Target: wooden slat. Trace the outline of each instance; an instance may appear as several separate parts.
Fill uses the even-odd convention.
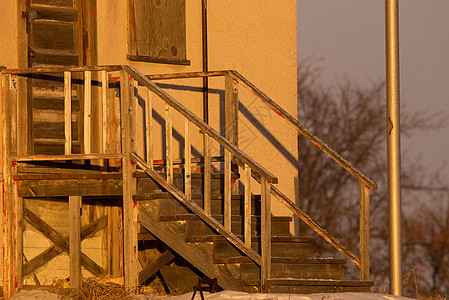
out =
[[[11,155],[12,140],[11,142],[11,122],[12,106],[14,99],[14,91],[10,90],[10,75],[2,75],[1,107],[2,107],[1,117],[2,135],[2,176],[3,174],[2,183],[2,235],[1,235],[3,251],[3,264],[2,268],[3,272],[3,296],[7,299],[13,295],[13,290],[11,274],[12,272],[12,259],[11,242],[12,234],[11,203],[11,196],[12,174],[11,165],[9,162],[9,158]]]
[[[166,250],[162,255],[143,268],[144,269],[139,272],[139,283],[142,284],[149,278],[162,268],[168,264],[175,258],[175,257],[174,253],[173,255],[170,250]]]
[[[10,160],[20,162],[45,161],[59,161],[82,160],[106,159],[119,159],[123,158],[123,154],[120,153],[116,154],[107,154],[96,153],[92,154],[82,154],[60,155],[42,155],[20,156],[12,156]]]
[[[108,153],[109,151],[109,129],[108,106],[108,96],[107,98],[108,92],[108,75],[106,71],[101,71],[102,85],[101,93],[102,97],[101,96],[102,104],[102,153]]]
[[[91,151],[92,117],[92,97],[91,78],[92,74],[91,71],[85,71],[84,74],[84,149],[83,154],[90,154]]]
[[[157,80],[176,79],[191,78],[212,77],[222,76],[227,75],[228,71],[208,71],[206,72],[186,72],[182,73],[160,74],[156,74],[146,75],[146,77],[150,80]]]
[[[82,201],[82,196],[70,196],[69,199],[69,241],[70,245],[69,249],[70,263],[70,288],[79,288],[81,284],[82,280],[81,273],[81,219],[80,212]]]
[[[224,152],[225,159],[224,162],[224,224],[225,228],[229,231],[231,231],[231,190],[232,186],[231,171],[231,153],[225,149]]]
[[[253,171],[263,175],[268,180],[272,183],[277,183],[278,179],[272,174],[239,149],[234,145],[224,138],[216,131],[212,127],[205,123],[197,116],[188,110],[172,97],[147,78],[132,66],[124,66],[124,70],[130,74],[143,85],[149,89],[159,97],[182,115],[189,120],[203,132],[210,136],[222,146],[230,151],[232,155],[238,157],[241,161],[250,165]]]
[[[71,116],[72,118],[71,89],[71,72],[64,72],[64,119],[65,141],[65,154],[72,154],[72,123]]]
[[[230,75],[226,75],[225,78],[225,137],[232,143],[238,147],[238,84]]]
[[[12,258],[13,262],[12,269],[12,278],[13,286],[12,288],[14,293],[18,293],[23,286],[23,279],[22,274],[23,258],[23,198],[18,196],[17,185],[17,181],[13,179],[12,182],[12,189],[11,193],[12,203],[12,210],[9,212],[12,216]],[[12,163],[12,170],[13,174],[17,174],[17,163]]]
[[[165,106],[165,119],[166,141],[165,139],[166,147],[166,170],[167,182],[171,184],[173,183],[173,152],[172,143],[173,139],[172,134],[172,115],[171,108],[167,103]]]
[[[122,149],[124,156],[122,160],[123,172],[123,218],[124,240],[124,267],[125,285],[130,288],[138,287],[138,274],[137,267],[138,263],[137,250],[137,209],[134,204],[133,197],[136,188],[133,176],[134,168],[131,161],[131,156],[132,141],[130,113],[132,110],[132,101],[134,100],[129,90],[134,87],[130,83],[129,76],[125,71],[121,71],[120,76],[121,92],[122,136]]]
[[[195,203],[191,201],[187,201],[184,194],[179,189],[174,186],[167,183],[165,179],[161,177],[158,173],[153,170],[149,169],[144,160],[139,157],[136,153],[132,153],[131,156],[132,160],[145,172],[151,177],[159,184],[165,189],[169,192],[180,202],[188,208],[210,227],[216,231],[230,242],[234,246],[241,251],[257,264],[260,265],[262,264],[261,256],[252,249],[245,247],[243,242],[234,234],[225,229],[223,225],[219,223],[216,219],[211,217],[205,213],[203,209],[201,208]]]
[[[7,74],[21,74],[52,73],[59,73],[68,71],[71,72],[99,71],[105,70],[110,72],[115,71],[119,71],[123,69],[123,66],[117,65],[100,65],[98,66],[72,66],[66,67],[54,66],[56,67],[51,66],[39,67],[20,69],[11,69],[3,70],[2,73]]]
[[[271,184],[264,179],[262,179],[261,186],[261,253],[262,259],[261,272],[261,288],[263,292],[269,292],[268,280],[270,279],[271,271]]]
[[[152,115],[153,109],[153,105],[152,96],[150,90],[146,89],[145,98],[145,104],[146,136],[146,156],[147,162],[150,168],[152,169],[154,168],[153,163],[154,156],[153,153],[153,119]]]
[[[184,165],[185,179],[185,193],[187,201],[192,199],[192,187],[191,168],[192,164],[191,149],[191,142],[190,125],[190,121],[186,119],[185,122],[185,161]]]
[[[250,187],[251,179],[251,168],[246,164],[245,164],[243,176],[244,176],[243,180],[244,188],[244,239],[245,245],[247,248],[251,248],[251,218],[252,214],[251,207],[251,185]]]
[[[369,281],[370,262],[370,258],[369,256],[370,252],[369,248],[370,236],[370,201],[369,188],[362,182],[360,182],[360,239],[360,280]]]
[[[204,197],[204,210],[208,216],[209,215],[211,214],[211,191],[212,187],[211,180],[211,140],[208,134],[204,134],[203,140],[204,142],[204,167],[203,165],[204,171],[203,169],[204,177],[204,189],[203,193]]]

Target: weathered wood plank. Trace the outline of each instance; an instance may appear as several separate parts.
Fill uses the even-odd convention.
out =
[[[76,179],[122,179],[122,173],[100,173],[96,174],[94,173],[82,174],[76,173],[72,174],[68,173],[69,174],[23,174],[13,175],[13,180],[53,180]]]
[[[73,24],[40,21],[38,22],[31,22],[31,32],[30,47],[33,49],[37,48],[40,49],[44,49],[73,51],[75,49],[74,36],[75,33]]]
[[[133,177],[134,166],[132,165],[131,156],[132,143],[131,138],[132,122],[130,119],[130,111],[132,111],[132,102],[135,98],[130,95],[130,89],[135,87],[130,84],[129,76],[125,71],[121,71],[120,75],[121,93],[122,103],[121,107],[122,119],[122,149],[124,156],[122,160],[123,172],[123,217],[124,239],[124,267],[125,285],[130,288],[134,288],[138,286],[138,274],[137,267],[138,261],[137,252],[137,209],[132,198],[135,193],[136,183]]]
[[[106,71],[101,71],[102,85],[101,91],[102,111],[102,153],[108,153],[109,151],[109,128],[108,107],[108,96],[107,98],[108,92],[108,75]]]
[[[360,280],[367,281],[369,280],[370,262],[370,194],[369,196],[370,191],[368,187],[362,182],[360,182],[360,224],[359,222],[360,230]]]
[[[173,182],[173,149],[172,122],[172,115],[171,108],[167,103],[165,106],[165,119],[166,141],[165,139],[166,147],[166,170],[167,182],[170,184],[174,183]]]
[[[231,153],[225,149],[224,152],[225,159],[224,164],[224,227],[229,231],[231,231],[231,198],[232,192],[231,187],[232,189],[231,168]]]
[[[79,288],[81,284],[82,280],[81,271],[81,219],[80,212],[82,201],[82,196],[70,196],[69,199],[69,242],[70,246],[69,250],[70,262],[70,288]]]
[[[232,143],[238,147],[238,84],[230,75],[226,75],[225,78],[225,137]]]
[[[64,72],[64,94],[65,98],[64,101],[64,118],[65,140],[65,154],[72,154],[72,114],[71,107],[72,109],[71,99],[72,101],[71,92],[71,72]]]
[[[123,192],[122,181],[121,179],[68,179],[64,180],[52,180],[48,181],[46,180],[42,181],[36,180],[22,180],[18,182],[18,191],[20,197],[47,197],[70,196],[121,196]]]
[[[252,214],[251,207],[251,168],[246,164],[245,164],[243,177],[244,191],[244,239],[245,245],[247,248],[251,248],[251,218]]]
[[[266,180],[262,178],[261,187],[261,250],[262,254],[261,275],[261,290],[264,292],[269,292],[268,280],[270,279],[271,273],[271,188],[270,183]]]
[[[211,178],[211,139],[208,134],[205,133],[203,138],[204,148],[203,153],[204,151],[204,167],[203,165],[204,171],[203,169],[204,177],[204,189],[203,193],[204,197],[204,210],[207,215],[211,215],[211,191],[212,187]]]
[[[153,101],[152,96],[150,90],[146,89],[145,96],[145,109],[146,131],[146,143],[147,147],[146,152],[146,156],[147,162],[150,168],[153,169],[154,165],[153,164],[154,155],[153,154],[153,119],[152,115],[153,109]]]
[[[98,153],[94,153],[92,154],[82,154],[60,155],[42,155],[20,156],[12,156],[10,160],[20,162],[45,161],[60,161],[83,160],[107,159],[119,159],[123,158],[123,154],[121,153],[104,154]]]
[[[170,250],[166,250],[163,254],[156,259],[151,262],[146,266],[139,272],[139,284],[142,284],[153,275],[162,268],[171,262],[175,257],[175,256]]]
[[[84,74],[84,149],[83,154],[91,154],[92,122],[92,88],[91,84],[92,82],[91,78],[92,74],[91,71],[85,71]]]
[[[184,173],[185,179],[184,177],[185,184],[184,188],[185,188],[184,192],[187,200],[191,200],[192,198],[192,185],[191,168],[192,164],[191,147],[190,121],[186,119],[185,122],[185,154]]]

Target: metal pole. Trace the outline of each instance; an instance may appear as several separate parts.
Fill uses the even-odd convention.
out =
[[[385,0],[386,53],[387,104],[387,142],[388,184],[389,218],[389,242],[390,294],[402,296],[402,258],[401,235],[401,183],[400,179],[401,169],[400,138],[400,130],[399,63],[399,32],[398,11],[399,9],[398,0]]]

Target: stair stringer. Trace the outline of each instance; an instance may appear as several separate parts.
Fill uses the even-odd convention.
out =
[[[219,286],[225,289],[238,290],[242,291],[246,289],[240,283],[240,278],[239,269],[213,263],[213,247],[212,243],[185,243],[184,221],[159,222],[158,217],[157,206],[150,203],[144,203],[147,201],[139,201],[138,208],[138,221],[151,233],[203,273],[210,278],[217,278]]]

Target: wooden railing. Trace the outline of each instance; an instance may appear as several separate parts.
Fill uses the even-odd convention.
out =
[[[262,286],[265,291],[271,271],[271,193],[301,219],[334,247],[360,268],[360,280],[369,280],[369,189],[376,189],[375,183],[308,130],[299,122],[236,71],[199,72],[145,76],[131,66],[89,66],[87,67],[60,67],[2,71],[2,102],[3,145],[11,145],[3,153],[3,177],[7,176],[11,171],[9,158],[15,155],[31,155],[30,146],[32,142],[32,112],[26,99],[20,98],[14,87],[20,77],[35,74],[58,73],[64,74],[64,155],[72,155],[73,135],[71,131],[72,115],[71,109],[73,73],[83,73],[82,90],[79,97],[83,102],[83,133],[82,154],[89,155],[111,153],[111,149],[122,152],[125,242],[129,246],[125,248],[125,283],[135,286],[137,278],[137,259],[132,247],[137,247],[136,216],[132,198],[135,193],[135,184],[132,178],[136,165],[163,186],[181,202],[261,267]],[[236,90],[238,85],[243,85],[298,131],[349,172],[360,181],[360,258],[347,249],[336,239],[298,207],[295,203],[274,186],[278,179],[236,146],[238,100]],[[224,137],[159,87],[152,81],[167,79],[207,77],[225,76],[226,133]],[[220,144],[224,153],[224,223],[220,223],[211,216],[211,169],[212,161],[210,146],[211,142]],[[191,183],[191,163],[193,159],[191,139],[192,126],[198,129],[205,135],[202,152],[204,156],[204,207],[199,206],[192,201]],[[243,241],[231,232],[232,163],[238,164],[243,172],[242,181],[244,188],[244,228]],[[155,101],[161,101],[165,107],[165,177],[155,170],[154,158],[153,108]],[[173,184],[174,169],[173,128],[173,113],[180,115],[184,121],[184,191],[177,189]],[[262,195],[261,212],[261,254],[251,249],[251,177],[259,182]],[[109,76],[111,72],[120,72],[120,91],[121,111],[118,117],[120,124],[111,125],[109,110],[110,100],[108,96]],[[101,132],[96,132],[102,144],[93,151],[91,143],[93,130],[92,125],[92,82],[101,86],[99,112],[97,116],[101,121]],[[145,132],[143,139],[137,135],[137,97],[144,98]],[[117,130],[118,125],[122,138],[112,140],[110,130]],[[144,155],[138,151],[141,144],[146,144]],[[98,72],[97,79],[92,81],[92,72]],[[23,79],[18,88],[23,90]],[[143,94],[139,90],[139,86],[144,88]]]

